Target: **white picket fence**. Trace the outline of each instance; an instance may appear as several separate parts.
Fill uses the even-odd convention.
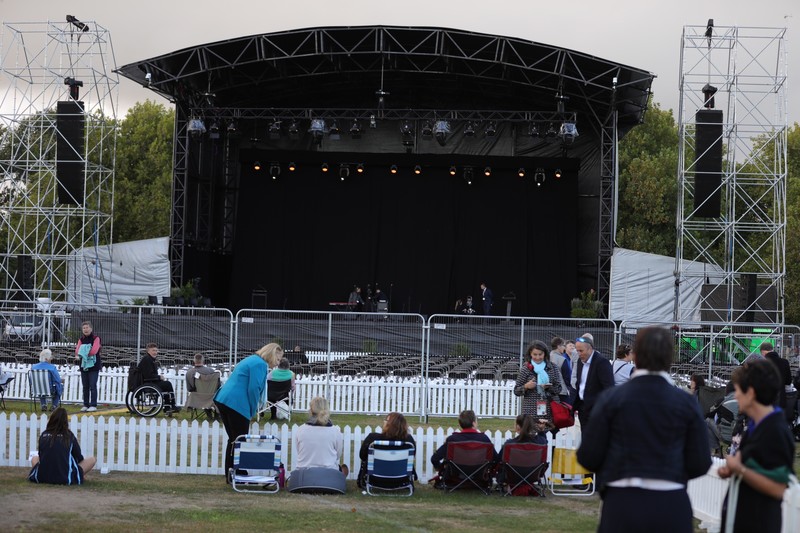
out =
[[[297,379],[294,401],[295,409],[305,411],[314,396],[323,396],[329,399],[332,411],[340,413],[371,413],[378,414],[396,411],[408,414],[422,413],[422,380],[418,377],[411,378],[391,377],[387,378],[344,376],[305,376]],[[519,399],[513,395],[513,381],[496,382],[483,380],[450,380],[437,378],[429,381],[427,387],[428,411],[447,416],[457,416],[462,409],[473,409],[478,416],[504,417],[513,418],[519,413]],[[124,405],[127,388],[128,369],[124,367],[103,368],[98,381],[98,404]],[[5,392],[6,399],[21,399],[26,400],[30,398],[27,374],[31,365],[11,363],[3,365],[3,370],[15,376]],[[62,401],[67,404],[82,403],[82,387],[79,370],[73,365],[58,366],[64,386]],[[188,394],[185,385],[185,369],[164,369],[161,374],[173,384],[178,404],[183,405]],[[223,371],[222,380],[227,380],[228,371]]]

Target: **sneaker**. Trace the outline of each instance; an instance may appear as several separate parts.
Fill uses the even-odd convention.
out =
[[[86,409],[87,412],[93,412],[97,411],[97,408],[93,406]]]
[[[89,407],[85,406],[80,409],[81,412],[85,412],[89,410]]]

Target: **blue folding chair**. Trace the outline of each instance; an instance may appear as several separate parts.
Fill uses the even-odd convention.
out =
[[[233,467],[230,474],[232,488],[238,492],[277,493],[280,489],[278,479],[281,462],[281,444],[279,439],[271,435],[255,435],[250,434],[238,436],[234,443]]]
[[[379,440],[371,443],[368,449],[367,474],[365,486],[367,494],[374,495],[386,492],[404,491],[406,496],[411,496],[414,491],[414,470],[415,448],[410,443],[402,441],[393,441]]]

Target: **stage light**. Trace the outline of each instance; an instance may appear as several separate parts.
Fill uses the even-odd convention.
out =
[[[407,136],[413,136],[414,134],[414,127],[412,122],[407,120],[402,123],[401,127],[401,131],[402,135]]]
[[[376,118],[374,114],[371,114],[370,117],[369,125],[371,129],[373,129],[377,128],[377,123]]]
[[[562,122],[559,132],[559,136],[562,140],[563,144],[568,145],[572,144],[579,134],[576,126],[574,122]]]
[[[259,161],[255,161],[253,164],[253,170],[258,171],[262,170],[261,169],[261,164]]]
[[[474,175],[472,167],[465,167],[463,173],[463,178],[467,185],[472,185]]]
[[[329,133],[329,138],[332,140],[340,140],[341,136],[341,133],[336,120],[333,120],[328,133]]]
[[[343,181],[350,175],[350,170],[349,165],[345,164],[341,164],[340,166],[339,173],[340,180]]]
[[[354,119],[350,128],[350,135],[352,139],[360,139],[362,132],[362,128],[360,122],[356,119]]]
[[[494,121],[489,121],[484,131],[485,136],[488,137],[493,137],[495,136],[497,131],[496,126],[496,122]]]
[[[491,176],[492,171],[491,168],[492,167],[486,166],[484,170],[484,175],[487,177]]]
[[[433,128],[432,124],[430,120],[426,120],[423,124],[421,131],[421,135],[422,139],[427,140],[431,140],[433,136]]]
[[[273,180],[276,180],[279,175],[280,175],[281,171],[280,165],[277,163],[270,163],[269,171],[271,176]]]
[[[149,87],[148,88],[152,86],[152,74],[151,72],[147,72],[145,76],[145,87]]]
[[[191,118],[187,124],[187,130],[191,135],[196,136],[200,135],[206,132],[206,128],[204,123],[202,119],[196,118]]]
[[[393,174],[397,174],[398,170],[398,169],[397,165],[393,164],[390,167],[390,173]]]
[[[422,171],[421,166],[416,164],[413,171],[415,175],[420,175]]]
[[[541,187],[541,186],[545,181],[547,179],[543,168],[537,168],[534,174],[534,182],[536,183],[537,187]]]
[[[268,135],[271,140],[276,140],[280,139],[281,129],[281,124],[279,120],[274,120],[270,125],[268,129]]]
[[[290,139],[295,140],[299,139],[299,126],[296,120],[293,120],[289,126],[288,128],[288,132]]]
[[[450,166],[449,173],[451,176],[455,176],[457,172],[457,170],[455,166]]]
[[[714,96],[717,91],[717,88],[707,83],[701,90],[703,94],[704,98],[704,108],[709,109],[713,109],[715,106]]]
[[[562,176],[562,172],[560,168],[559,168],[555,170],[554,175],[556,179],[560,179]]]
[[[356,167],[356,172],[359,174],[363,174],[365,169],[363,163],[359,163]]]
[[[287,167],[290,172],[294,172],[296,169],[297,168],[295,163],[294,162],[290,162]]]
[[[312,135],[318,144],[320,144],[325,132],[325,119],[312,119],[310,128],[308,130]]]
[[[219,124],[216,120],[214,120],[209,127],[209,138],[214,139],[219,139],[220,135],[219,134],[220,129]]]
[[[553,139],[558,135],[558,131],[556,129],[554,124],[550,123],[546,132],[545,135],[548,139]]]
[[[447,139],[447,137],[451,130],[449,121],[444,120],[438,120],[434,125],[434,134],[437,141],[441,146],[445,146]]]
[[[517,173],[520,178],[524,178],[526,173],[525,168],[521,167],[520,167],[517,172]]]
[[[470,137],[474,136],[475,132],[473,123],[470,121],[468,121],[464,129],[464,135]]]
[[[83,87],[83,82],[74,78],[70,77],[66,77],[64,80],[64,85],[67,85],[69,88],[69,93],[71,98],[77,101],[79,98],[80,87]]]
[[[226,130],[229,136],[236,135],[238,134],[238,131],[235,120],[232,120],[228,122]]]
[[[528,131],[528,135],[533,138],[537,138],[540,137],[540,132],[538,127],[536,123],[532,122],[529,124]]]
[[[325,173],[329,171],[329,167],[327,163],[325,162],[323,162],[321,166],[321,170],[324,174]]]

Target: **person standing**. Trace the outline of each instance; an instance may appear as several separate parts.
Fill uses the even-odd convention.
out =
[[[352,312],[361,312],[363,309],[364,302],[361,296],[361,288],[355,285],[353,289],[349,295],[348,302],[348,310]]]
[[[535,421],[548,427],[553,427],[552,411],[549,403],[554,399],[557,399],[561,391],[559,369],[545,356],[548,350],[546,344],[539,340],[535,340],[528,347],[524,356],[524,363],[518,375],[513,392],[517,396],[522,396],[521,414],[532,415]]]
[[[785,411],[789,411],[787,399],[787,391],[792,389],[792,379],[790,363],[787,359],[783,359],[774,349],[773,343],[765,342],[760,345],[760,352],[763,357],[773,363],[776,367],[781,378],[782,386],[779,393],[778,406]],[[793,421],[787,421],[790,423]]]
[[[594,343],[593,338],[583,336],[576,339],[576,347],[579,357],[576,367],[576,397],[572,404],[574,408],[578,413],[582,429],[588,425],[591,412],[601,392],[614,386],[613,372],[610,362],[594,349]]]
[[[77,365],[79,365],[82,385],[83,401],[83,406],[80,411],[93,412],[97,410],[97,385],[100,371],[102,367],[101,354],[101,342],[100,337],[94,334],[92,323],[85,320],[82,324],[82,335],[77,344],[75,350],[75,360]]]
[[[31,458],[32,468],[28,475],[29,482],[69,485],[80,485],[84,480],[84,476],[96,465],[96,459],[90,456],[84,457],[77,439],[69,428],[67,413],[64,408],[58,407],[51,414],[44,432],[40,435],[38,443],[38,455]]]
[[[633,348],[636,370],[626,386],[613,388],[599,398],[586,425],[582,427],[582,440],[576,457],[582,466],[597,473],[597,486],[603,501],[600,521],[597,531],[602,533],[649,532],[689,533],[693,531],[692,510],[686,487],[688,481],[706,474],[711,464],[705,425],[697,402],[674,386],[668,372],[672,363],[674,340],[672,332],[666,328],[648,327],[638,331]]]
[[[40,362],[31,366],[31,370],[47,370],[50,374],[50,379],[52,399],[51,412],[59,407],[61,395],[63,391],[63,385],[57,367],[52,364],[53,355],[51,349],[45,349],[40,352],[39,358]],[[43,395],[40,399],[41,403],[41,410],[45,411],[47,407],[47,397]]]
[[[225,471],[226,479],[230,484],[230,477],[233,464],[234,442],[238,436],[249,433],[250,422],[262,406],[266,404],[267,392],[267,377],[269,369],[276,367],[283,356],[283,349],[276,343],[269,343],[251,355],[238,362],[225,383],[217,392],[214,399],[228,438],[228,442],[225,457]]]
[[[482,292],[483,314],[486,315],[491,315],[491,309],[493,302],[493,293],[491,289],[487,286],[485,282],[481,282],[480,287]]]
[[[793,437],[779,409],[774,406],[775,399],[783,385],[778,371],[774,364],[767,360],[758,360],[737,368],[731,375],[740,412],[750,418],[737,452],[726,457],[726,464],[718,469],[718,475],[724,479],[733,477],[723,502],[721,531],[726,531],[726,526],[733,519],[732,532],[779,533],[782,528],[782,501],[793,467],[795,446]]]
[[[631,347],[626,344],[620,344],[616,350],[616,357],[612,365],[615,387],[628,382],[634,370],[634,366],[632,363],[632,354]]]

